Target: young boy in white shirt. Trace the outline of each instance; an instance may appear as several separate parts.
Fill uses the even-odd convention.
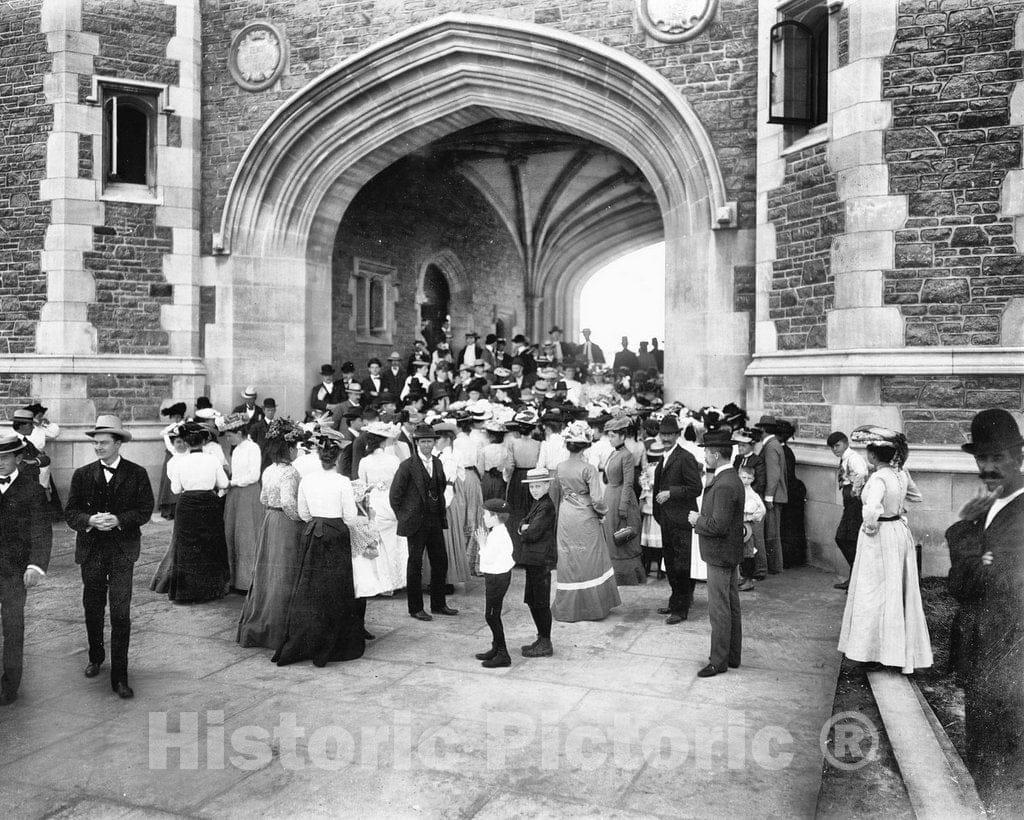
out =
[[[506,525],[510,511],[509,505],[503,499],[489,499],[484,503],[483,526],[477,530],[477,540],[480,546],[479,568],[485,579],[485,619],[492,632],[492,646],[490,650],[476,655],[485,668],[511,667],[511,659],[507,649],[501,616],[503,600],[511,582],[511,571],[514,565],[512,540]]]

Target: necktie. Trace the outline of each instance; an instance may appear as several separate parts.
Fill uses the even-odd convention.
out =
[[[6,485],[10,483],[12,479],[9,475],[8,476],[0,477],[0,485]]]
[[[103,464],[101,465],[105,472],[105,476],[108,482],[112,479],[116,472],[116,468]]]

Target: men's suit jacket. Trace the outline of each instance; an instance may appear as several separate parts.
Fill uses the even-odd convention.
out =
[[[605,364],[605,357],[600,346],[592,342],[590,344],[592,362],[596,364]],[[586,342],[576,348],[575,355],[576,361],[583,365],[588,364],[586,346]]]
[[[766,472],[764,460],[760,454],[752,452],[746,455],[738,455],[734,458],[733,465],[738,471],[741,466],[753,470],[754,478],[751,487],[763,500],[765,494],[766,480]]]
[[[122,457],[115,474],[108,483],[99,460],[77,469],[73,475],[65,512],[65,518],[69,526],[77,532],[75,559],[76,563],[83,564],[95,550],[114,550],[132,561],[137,560],[140,552],[141,526],[149,521],[154,509],[154,498],[146,469]],[[97,512],[109,512],[119,519],[120,527],[106,532],[90,528],[89,518]]]
[[[28,437],[19,435],[25,446],[19,454],[19,462],[18,467],[19,473],[23,472],[29,476],[34,478],[38,481],[41,467],[45,467],[51,464],[50,457],[38,449]]]
[[[249,422],[264,418],[264,409],[258,405],[255,405],[253,415]],[[232,413],[247,413],[247,408],[244,403],[233,408]]]
[[[667,459],[656,467],[653,488],[654,495],[667,490],[671,495],[665,504],[654,503],[654,515],[659,524],[677,527],[689,527],[688,512],[697,510],[697,499],[702,490],[701,469],[696,459],[691,453],[676,445]]]
[[[398,522],[397,533],[401,536],[413,536],[428,527],[438,526],[442,529],[447,529],[444,493],[446,482],[443,465],[437,457],[432,457],[432,477],[428,474],[418,454],[414,452],[412,456],[401,463],[392,481],[389,497]]]
[[[375,385],[373,379],[369,376],[361,382],[365,402],[370,403],[378,397],[380,391],[384,389],[383,378],[383,372],[378,378],[379,386]]]
[[[322,388],[325,392],[327,387],[321,382],[315,385],[310,392],[309,403],[309,407],[312,408],[315,402],[320,401],[327,406],[337,405],[344,401],[346,396],[342,383],[339,381],[332,384],[330,391],[327,391],[324,399],[318,398]]]
[[[731,467],[712,477],[704,491],[700,514],[694,528],[698,535],[701,556],[707,564],[722,567],[733,567],[741,563],[743,556],[743,533],[744,487],[735,469]]]
[[[528,526],[520,534],[519,543],[514,546],[513,557],[516,563],[533,566],[544,566],[552,570],[557,565],[556,512],[554,502],[548,493],[533,502],[532,506],[520,523]]]
[[[766,440],[759,455],[764,459],[766,483],[764,493],[765,498],[772,497],[775,503],[785,504],[788,498],[786,479],[786,468],[785,457],[781,443],[773,437]]]
[[[381,377],[382,383],[382,389],[390,392],[397,400],[405,383],[406,377],[406,371],[400,367],[397,374],[393,373],[390,367],[382,371]]]
[[[631,376],[639,367],[639,361],[637,355],[633,351],[624,349],[616,352],[613,362],[613,369],[617,372],[621,366],[627,368]]]
[[[19,469],[18,475],[11,483],[6,492],[0,495],[0,575],[10,577],[21,577],[30,563],[46,572],[48,566],[52,543],[52,529],[49,518],[44,491],[38,482],[38,478],[29,475]]]
[[[458,351],[458,355],[456,356],[454,370],[457,374],[459,368],[463,364],[465,353],[469,346],[467,345]],[[474,355],[476,360],[480,360],[483,356],[485,351],[484,347],[480,345],[474,345]]]

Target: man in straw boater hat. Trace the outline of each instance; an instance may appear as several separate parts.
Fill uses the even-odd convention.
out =
[[[45,511],[45,494],[35,477],[19,470],[19,458],[26,445],[16,434],[5,434],[0,439],[0,621],[3,639],[2,675],[0,679],[0,706],[13,703],[17,698],[22,675],[26,589],[36,585],[45,575],[51,553],[52,529]]]
[[[987,809],[995,816],[1017,816],[1024,805],[1024,476],[1022,472],[1024,438],[1013,415],[1003,409],[987,409],[977,414],[971,422],[971,442],[961,448],[974,456],[984,487],[960,510],[959,520],[944,533],[952,558],[948,586],[961,605],[953,623],[951,652],[965,693],[966,761]]]
[[[133,437],[116,415],[100,415],[93,430],[85,432],[93,440],[98,460],[74,471],[65,514],[68,525],[77,532],[75,561],[80,565],[84,588],[83,601],[89,648],[89,662],[84,672],[86,677],[96,677],[105,659],[104,636],[105,610],[109,598],[111,633],[111,687],[121,699],[132,698],[134,693],[128,683],[127,665],[130,636],[130,611],[134,565],[140,554],[141,526],[148,522],[154,510],[154,498],[146,469],[120,456],[121,446]]]

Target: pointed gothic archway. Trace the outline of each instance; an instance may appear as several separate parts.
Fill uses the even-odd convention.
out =
[[[748,356],[746,315],[732,311],[732,266],[752,263],[752,243],[715,229],[726,205],[723,181],[708,135],[683,97],[656,71],[623,53],[597,43],[547,27],[476,16],[449,13],[379,43],[320,76],[282,105],[260,130],[236,169],[215,241],[220,312],[208,332],[208,365],[215,399],[230,396],[237,381],[254,377],[281,385],[286,401],[301,403],[308,375],[330,352],[331,250],[342,214],[358,190],[377,173],[406,154],[457,130],[497,117],[577,134],[629,157],[648,181],[662,214],[666,244],[666,294],[668,326],[687,329],[669,338],[666,354],[669,396],[692,401],[727,401],[741,394]],[[564,273],[579,267],[569,263],[526,283],[530,324],[537,329],[555,317],[555,304],[563,305],[573,280]]]

